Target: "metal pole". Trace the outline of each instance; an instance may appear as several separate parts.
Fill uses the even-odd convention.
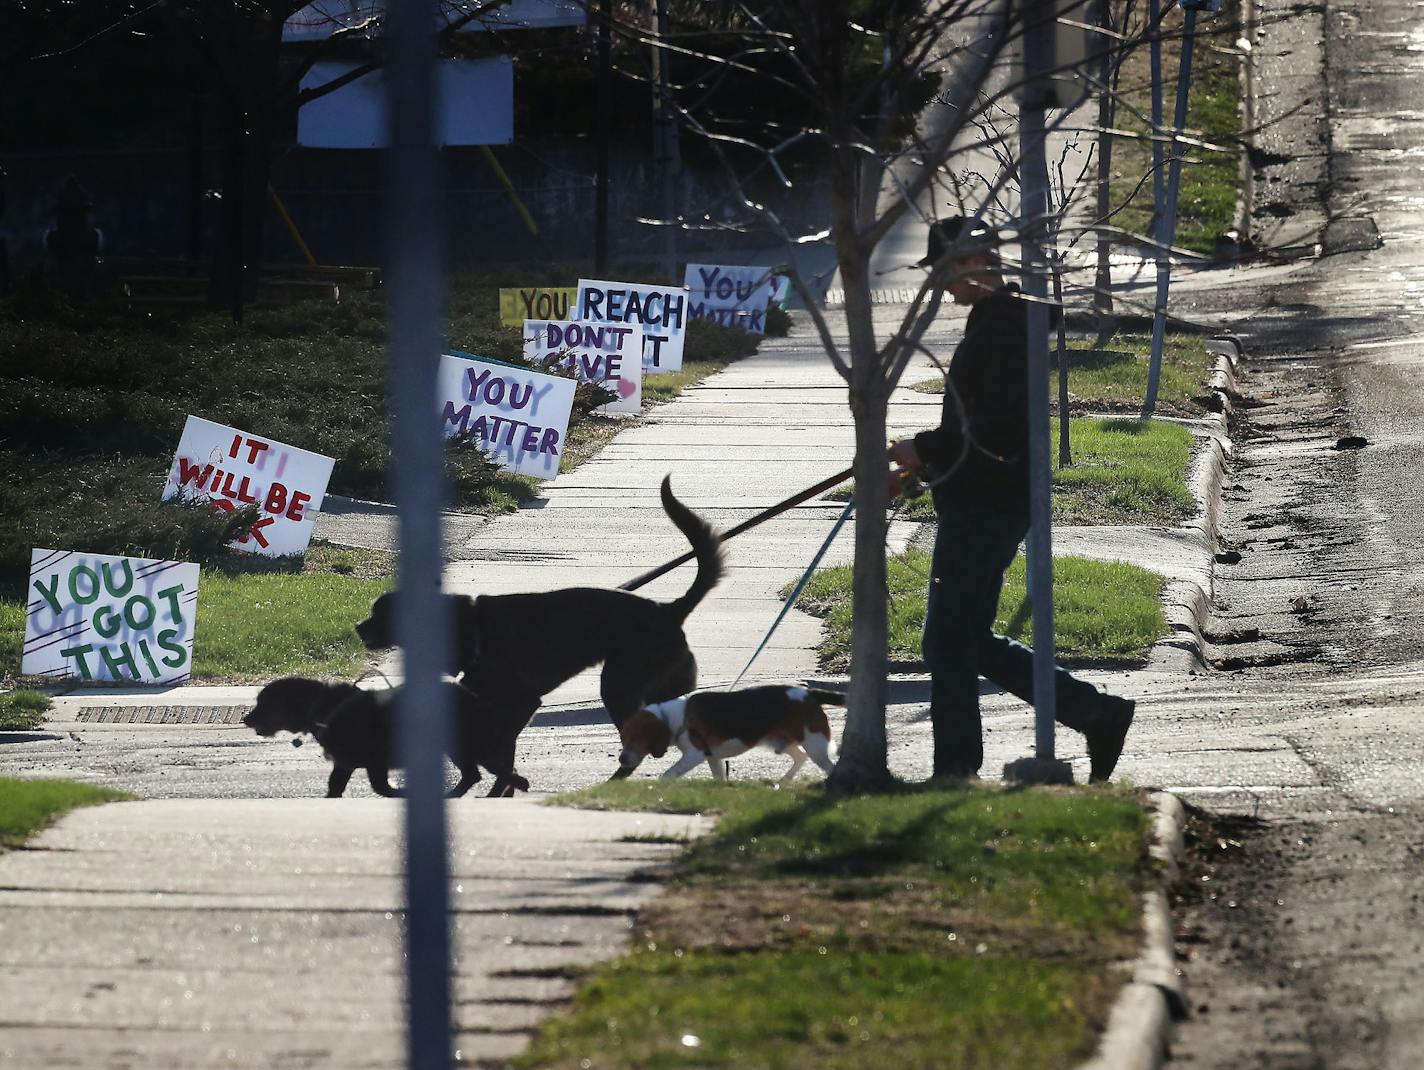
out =
[[[1154,202],[1153,224],[1151,237],[1157,247],[1155,257],[1159,293],[1168,264],[1161,242],[1162,224],[1166,211],[1166,196],[1164,168],[1164,148],[1161,138],[1163,130],[1163,79],[1160,29],[1161,17],[1160,0],[1149,0],[1150,53],[1152,107],[1152,183]],[[1160,320],[1163,309],[1157,308],[1154,312],[1154,343],[1149,364],[1148,380],[1142,414],[1143,418],[1150,417],[1155,406],[1160,370],[1160,351],[1156,345],[1156,325]]]
[[[1169,163],[1164,205],[1159,208],[1156,240],[1158,245],[1157,283],[1149,375],[1142,416],[1146,418],[1152,415],[1157,401],[1163,352],[1171,266],[1167,250],[1175,241],[1182,149],[1179,138],[1186,124],[1197,9],[1193,6],[1185,9],[1184,39],[1178,74],[1172,137],[1172,155]],[[1156,107],[1160,110],[1160,78],[1158,78]],[[1159,141],[1153,144],[1160,155],[1161,146]]]
[[[598,119],[596,141],[595,215],[595,274],[601,277],[606,271],[608,259],[609,158],[611,130],[612,93],[611,31],[611,0],[600,0],[597,19],[597,44],[599,71],[598,82]]]
[[[399,510],[400,584],[396,628],[403,654],[405,679],[398,711],[398,743],[406,774],[405,831],[408,1066],[411,1070],[448,1070],[451,1064],[451,997],[446,814],[444,807],[444,744],[451,728],[440,675],[450,641],[448,611],[440,598],[441,560],[440,506],[444,495],[442,446],[435,402],[444,291],[439,156],[435,140],[436,92],[435,12],[431,0],[395,0],[388,7],[388,183],[385,195],[390,376],[393,406],[393,465]]]
[[[1029,300],[1027,307],[1028,438],[1030,526],[1027,542],[1028,587],[1033,613],[1033,669],[1036,757],[1041,761],[1055,758],[1055,716],[1056,712],[1050,457],[1049,390],[1049,328],[1047,262],[1042,242],[1047,213],[1049,183],[1046,157],[1044,113],[1049,87],[1043,73],[1050,69],[1053,10],[1051,0],[1030,0],[1025,5],[1024,61],[1027,86],[1020,119],[1020,152],[1022,161],[1021,218],[1023,289]]]
[[[657,118],[656,151],[662,193],[663,249],[664,268],[671,281],[678,282],[676,250],[678,229],[674,224],[677,217],[677,193],[680,169],[677,122],[672,105],[670,71],[671,53],[666,50],[669,34],[667,0],[655,0],[658,44],[654,53],[657,89]]]

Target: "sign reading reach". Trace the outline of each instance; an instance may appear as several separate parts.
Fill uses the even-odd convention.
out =
[[[642,325],[644,338],[643,365],[645,375],[681,370],[687,319],[688,292],[686,288],[579,279],[575,313],[569,318],[598,323],[628,324],[635,323]]]

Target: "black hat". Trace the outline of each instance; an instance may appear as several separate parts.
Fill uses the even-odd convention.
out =
[[[978,220],[969,221],[960,215],[932,222],[928,229],[927,255],[917,262],[916,266],[925,267],[933,266],[952,248],[957,247],[957,252],[962,258],[987,252],[994,247],[994,237],[988,228]],[[963,234],[967,225],[969,229],[968,234]]]

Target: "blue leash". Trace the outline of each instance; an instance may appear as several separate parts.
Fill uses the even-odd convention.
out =
[[[854,500],[852,497],[800,579],[762,640],[732,685],[733,690],[738,685],[754,663],[803,591],[838,533],[850,517],[854,508]]]

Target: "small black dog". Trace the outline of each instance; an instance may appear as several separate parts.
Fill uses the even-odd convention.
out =
[[[444,667],[519,731],[526,727],[545,695],[583,670],[602,663],[601,696],[610,718],[617,727],[645,704],[669,700],[696,688],[696,663],[683,630],[683,622],[723,575],[721,539],[711,526],[675,498],[666,477],[661,486],[661,501],[669,517],[690,542],[698,565],[694,581],[682,597],[665,604],[626,591],[595,588],[569,588],[545,592],[471,597],[450,595],[455,622],[454,663]],[[375,601],[369,618],[355,627],[367,649],[381,650],[395,645],[394,595],[388,592]]]
[[[327,798],[341,797],[355,769],[365,768],[372,789],[381,796],[396,797],[404,794],[389,784],[389,771],[395,763],[394,690],[365,690],[349,684],[331,684],[309,678],[287,677],[263,687],[255,705],[242,722],[264,738],[280,731],[311,734],[334,765],[328,781]],[[449,794],[451,798],[463,795],[480,779],[479,765],[497,776],[490,796],[512,795],[515,789],[527,791],[530,784],[513,769],[514,735],[473,693],[455,683],[444,684],[454,711],[454,738],[449,758],[460,769],[461,779]]]

